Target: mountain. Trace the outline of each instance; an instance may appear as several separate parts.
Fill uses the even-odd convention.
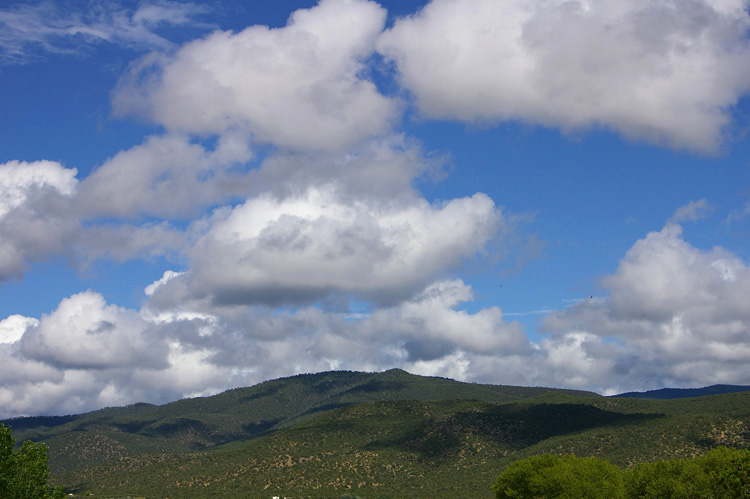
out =
[[[629,392],[612,396],[614,397],[636,398],[647,399],[672,399],[694,397],[740,392],[750,391],[750,386],[718,384],[702,388],[690,388],[686,389],[674,388],[666,388],[641,392]]]
[[[397,369],[381,373],[329,372],[283,378],[202,398],[188,399],[160,406],[140,404],[65,417],[20,418],[7,421],[18,441],[29,438],[49,444],[52,483],[64,486],[69,493],[111,497],[339,497],[346,493],[367,499],[394,497],[432,498],[437,497],[493,497],[490,487],[499,472],[512,461],[540,453],[569,453],[600,456],[624,467],[640,461],[699,455],[718,445],[750,447],[750,392],[675,400],[646,400],[606,397],[581,391],[471,384],[443,378],[415,376]]]
[[[381,373],[347,372],[343,371],[306,374],[269,381],[247,388],[233,389],[214,396],[186,399],[160,406],[142,403],[96,411],[73,416],[16,418],[2,422],[12,427],[14,438],[19,442],[27,439],[46,442],[51,448],[50,466],[53,472],[63,472],[110,457],[139,453],[195,451],[230,442],[255,438],[297,424],[322,412],[365,402],[383,401],[476,400],[497,403],[523,399],[549,393],[557,393],[588,397],[598,397],[595,393],[570,390],[473,384],[444,378],[416,376],[397,368]],[[55,452],[60,446],[71,451],[62,453]]]

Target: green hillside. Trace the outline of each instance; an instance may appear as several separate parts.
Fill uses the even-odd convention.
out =
[[[719,445],[750,447],[750,392],[673,400],[649,400],[602,397],[591,393],[548,389],[468,384],[446,379],[415,376],[396,369],[382,373],[331,372],[280,379],[204,398],[185,400],[162,406],[142,404],[63,418],[28,418],[9,421],[17,440],[32,438],[48,443],[53,482],[75,493],[91,493],[99,497],[143,496],[148,497],[339,497],[346,492],[363,498],[392,497],[492,497],[490,488],[499,472],[513,460],[541,453],[599,456],[623,467],[642,461],[700,455]]]

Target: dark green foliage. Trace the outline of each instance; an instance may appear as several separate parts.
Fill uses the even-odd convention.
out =
[[[499,476],[493,487],[498,499],[621,499],[625,497],[625,492],[622,475],[619,468],[604,460],[596,458],[579,458],[572,456],[541,455],[518,461],[510,465],[506,471]]]
[[[732,499],[746,498],[750,497],[750,450],[744,449],[731,449],[723,447],[712,450],[699,461],[704,471],[709,477],[714,497]]]
[[[627,496],[631,498],[654,499],[699,499],[715,497],[711,494],[711,484],[710,477],[695,460],[679,459],[668,460],[649,463],[642,463],[626,471],[625,478]]]
[[[51,490],[48,484],[49,471],[47,467],[47,447],[43,444],[39,444],[29,441],[24,441],[19,450],[14,450],[15,441],[11,436],[11,429],[0,423],[0,498],[7,499],[43,499],[64,497],[62,489]]]
[[[694,459],[673,459],[639,464],[623,472],[615,466],[603,460],[595,458],[580,458],[572,456],[540,455],[514,462],[499,476],[493,487],[497,499],[548,498],[566,498],[689,499],[737,499],[750,497],[750,451],[722,447],[713,450],[703,457]]]

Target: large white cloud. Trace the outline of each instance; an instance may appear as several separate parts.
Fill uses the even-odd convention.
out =
[[[26,330],[21,340],[22,351],[27,356],[61,368],[96,369],[127,366],[137,363],[144,365],[160,365],[166,356],[166,352],[154,347],[154,338],[150,338],[147,329],[148,324],[141,319],[137,313],[111,305],[107,305],[100,294],[92,292],[84,292],[62,300],[55,311],[42,317],[38,324]]]
[[[578,376],[583,384],[596,378],[601,389],[637,389],[651,384],[652,389],[665,385],[691,386],[719,383],[750,384],[750,308],[746,305],[750,292],[750,267],[735,255],[719,247],[702,251],[683,240],[681,227],[670,223],[658,232],[652,232],[633,246],[621,261],[616,272],[602,279],[602,284],[608,292],[608,297],[583,300],[564,312],[554,313],[545,318],[545,326],[551,333],[544,347],[550,351],[560,351],[564,348],[576,352],[577,362],[568,365],[570,377]]]
[[[77,184],[77,169],[69,169],[56,162],[48,161],[25,162],[21,161],[10,161],[0,165],[0,220],[12,210],[19,207],[28,202],[33,202],[35,198],[51,192],[55,192],[64,196],[70,196],[74,194]]]
[[[76,170],[66,168],[57,162],[45,161],[29,162],[11,161],[0,165],[0,281],[21,275],[29,262],[40,260],[54,253],[64,252],[71,242],[78,226],[76,218],[65,216],[71,213],[70,204],[77,187]]]
[[[0,165],[0,281],[22,276],[28,265],[63,255],[74,266],[84,266],[98,258],[112,258],[121,261],[144,256],[150,257],[172,255],[187,247],[187,236],[165,222],[148,221],[138,226],[112,221],[102,224],[91,220],[109,216],[129,217],[162,215],[185,216],[206,205],[226,198],[243,184],[236,181],[242,175],[230,173],[227,169],[234,157],[242,156],[242,147],[225,145],[209,153],[199,146],[191,146],[181,139],[153,138],[144,145],[122,153],[81,182],[76,178],[77,170],[51,161],[22,162],[12,161]],[[214,176],[208,164],[218,167]],[[226,163],[217,162],[221,157]],[[187,149],[183,155],[176,154]]]
[[[120,152],[105,162],[81,182],[77,203],[82,214],[90,218],[113,217],[121,218],[158,217],[169,219],[184,218],[201,214],[206,207],[225,201],[231,196],[242,192],[242,187],[247,184],[243,167],[232,171],[237,164],[241,166],[254,157],[245,140],[229,134],[221,138],[213,151],[191,142],[186,137],[173,135],[153,136],[146,139],[144,143]]]
[[[8,317],[0,321],[0,344],[4,343],[9,344],[14,343],[20,339],[28,328],[33,326],[37,326],[39,322],[37,319],[29,318],[16,314]]]
[[[400,19],[379,39],[378,50],[396,63],[402,85],[414,95],[416,106],[425,117],[485,122],[518,120],[570,130],[604,125],[630,138],[701,151],[713,151],[721,141],[723,127],[729,123],[730,109],[750,88],[750,42],[747,37],[750,21],[744,0],[713,1],[627,0],[578,1],[548,0],[434,0],[415,15]]]
[[[231,210],[223,210],[214,215],[210,229],[190,253],[190,271],[168,282],[155,292],[154,300],[176,303],[189,299],[207,298],[215,304],[273,304],[314,302],[349,294],[379,303],[396,303],[408,298],[461,261],[480,252],[505,222],[500,211],[486,195],[480,194],[433,205],[420,198],[395,203],[379,200],[360,200],[343,197],[335,185],[313,187],[282,199],[263,194]]]
[[[419,178],[439,179],[443,176],[446,157],[438,154],[425,152],[417,140],[401,135],[391,135],[375,140],[367,141],[352,148],[345,154],[306,153],[278,152],[264,161],[258,170],[251,175],[253,193],[267,192],[282,197],[305,190],[309,187],[335,183],[343,195],[352,199],[385,200],[392,203],[405,201],[417,195],[413,186],[414,181]]]
[[[439,281],[430,285],[419,295],[391,310],[376,311],[370,320],[381,327],[381,334],[391,328],[395,337],[394,345],[399,345],[406,355],[406,361],[413,363],[442,359],[458,351],[470,354],[503,356],[528,352],[530,347],[521,325],[517,322],[509,323],[504,321],[502,312],[498,307],[484,308],[473,314],[457,309],[462,303],[474,300],[472,290],[462,280]]]
[[[231,369],[205,361],[213,351],[190,343],[192,336],[199,337],[204,325],[203,321],[175,319],[168,323],[156,322],[147,314],[106,303],[100,294],[88,291],[63,299],[55,310],[37,319],[15,315],[0,322],[0,330],[4,337],[0,347],[0,377],[4,380],[0,389],[0,417],[24,414],[59,414],[83,412],[103,407],[142,401],[164,402],[187,396],[193,396],[226,388],[231,378]],[[184,344],[180,342],[180,337],[186,337]]]
[[[113,101],[116,111],[123,114],[133,113],[147,116],[171,130],[212,135],[236,129],[251,133],[256,140],[294,149],[311,150],[332,150],[353,144],[367,137],[387,133],[398,114],[398,103],[380,95],[374,84],[361,76],[365,60],[373,51],[375,42],[384,25],[386,13],[377,3],[366,0],[322,0],[318,6],[293,12],[285,28],[271,29],[264,26],[252,26],[238,33],[216,32],[204,39],[185,44],[173,57],[151,56],[141,61],[121,83]]]
[[[309,307],[284,312],[266,307],[244,307],[240,313],[224,314],[217,308],[214,313],[164,313],[156,318],[149,309],[130,310],[107,304],[99,293],[87,292],[63,299],[55,311],[38,319],[15,316],[0,322],[0,327],[11,332],[0,345],[0,373],[4,381],[0,389],[0,418],[23,414],[58,414],[87,411],[101,407],[144,401],[160,403],[188,396],[202,395],[295,373],[340,369],[380,371],[397,365],[424,374],[457,374],[449,365],[453,359],[465,359],[457,364],[469,367],[476,362],[514,358],[529,354],[529,345],[519,324],[504,321],[498,308],[483,309],[473,314],[459,309],[462,304],[472,299],[471,288],[459,280],[434,282],[411,300],[358,317]],[[466,371],[457,377],[468,378]]]

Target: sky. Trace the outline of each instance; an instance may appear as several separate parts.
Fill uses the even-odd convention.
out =
[[[382,371],[391,368],[479,383],[573,388],[611,394],[634,390],[750,383],[750,2],[744,0],[402,0],[106,1],[2,2],[0,11],[0,417],[70,414],[138,402],[165,403],[296,374],[331,370]]]

